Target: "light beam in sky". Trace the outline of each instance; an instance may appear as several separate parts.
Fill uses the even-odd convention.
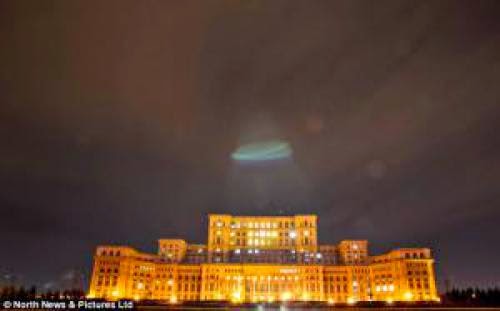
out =
[[[237,161],[246,162],[256,162],[274,160],[289,158],[292,154],[292,150],[290,146],[286,141],[276,140],[269,140],[271,141],[257,142],[251,143],[243,145],[239,147],[233,152],[231,156],[233,160]]]

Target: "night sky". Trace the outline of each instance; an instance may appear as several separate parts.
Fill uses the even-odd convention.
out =
[[[100,244],[123,244],[154,253],[158,237],[182,237],[191,242],[205,242],[207,213],[225,213],[251,215],[314,213],[319,217],[319,242],[332,243],[351,238],[368,238],[372,254],[398,247],[432,246],[437,263],[439,285],[449,278],[452,285],[500,286],[500,1],[181,1],[0,1],[0,273],[14,275],[21,283],[45,285],[58,281],[74,269],[89,274],[94,248]],[[231,153],[245,143],[278,139],[288,142],[294,155],[286,159],[244,165],[231,159]]]

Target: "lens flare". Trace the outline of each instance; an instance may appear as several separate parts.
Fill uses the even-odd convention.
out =
[[[238,148],[233,152],[231,156],[233,160],[237,161],[246,162],[256,162],[274,160],[289,158],[292,153],[290,146],[287,142],[278,140],[271,140],[273,141],[257,142],[243,145]]]

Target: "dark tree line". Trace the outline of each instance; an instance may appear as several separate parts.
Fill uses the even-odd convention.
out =
[[[34,285],[28,289],[22,287],[9,286],[5,286],[0,289],[0,299],[3,300],[14,299],[21,300],[44,299],[56,300],[61,299],[81,299],[85,298],[85,293],[80,289],[75,289],[60,291],[49,291],[42,293],[37,293],[37,289]]]
[[[443,296],[443,303],[450,305],[465,306],[500,306],[500,289],[499,287],[485,289],[473,288],[459,289],[455,288],[448,292]]]
[[[20,300],[29,299],[33,299],[37,298],[37,290],[35,286],[33,286],[29,289],[25,289],[24,287],[6,286],[1,288],[0,294],[0,298],[3,299],[22,299]]]

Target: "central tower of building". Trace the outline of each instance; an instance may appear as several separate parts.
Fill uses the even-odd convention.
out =
[[[208,262],[231,262],[291,263],[312,263],[321,256],[318,252],[317,235],[317,217],[313,215],[275,216],[236,216],[216,214],[210,214],[208,230]]]

